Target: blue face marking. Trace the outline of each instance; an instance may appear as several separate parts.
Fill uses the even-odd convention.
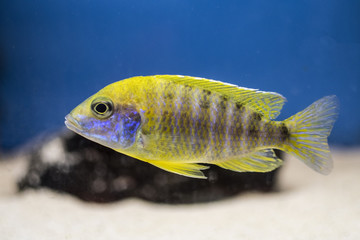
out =
[[[137,130],[139,127],[141,123],[141,119],[140,115],[137,111],[133,110],[129,110],[131,111],[126,111],[126,113],[121,120],[122,124],[122,131],[119,131],[120,135],[120,144],[126,147],[128,147],[132,145],[135,141]]]
[[[136,110],[132,109],[122,109],[121,113],[114,113],[110,118],[106,119],[99,119],[92,117],[90,118],[86,116],[78,116],[79,121],[78,121],[82,129],[81,134],[90,139],[101,144],[111,148],[118,149],[122,149],[127,148],[133,145],[136,139],[137,131],[141,123],[141,119],[140,115]]]

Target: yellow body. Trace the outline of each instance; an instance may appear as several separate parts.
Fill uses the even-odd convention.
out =
[[[275,156],[272,149],[277,148],[297,155],[301,148],[310,146],[316,150],[315,154],[310,153],[303,158],[301,153],[299,157],[316,170],[326,174],[332,166],[326,139],[330,132],[328,124],[324,128],[322,135],[321,147],[311,139],[304,141],[298,141],[300,133],[302,139],[310,136],[308,132],[297,133],[298,121],[303,122],[304,114],[308,117],[307,128],[311,129],[315,121],[311,121],[313,112],[297,115],[282,122],[272,121],[279,113],[284,103],[285,98],[276,93],[259,91],[205,79],[184,76],[159,75],[144,77],[134,77],[108,85],[71,112],[71,119],[78,124],[87,116],[94,118],[89,106],[94,99],[103,98],[113,102],[115,113],[119,112],[119,117],[110,120],[99,119],[103,121],[108,121],[106,126],[112,126],[109,131],[116,128],[116,121],[124,118],[121,112],[131,111],[126,117],[131,124],[131,116],[139,114],[139,124],[131,125],[134,129],[134,141],[125,146],[111,144],[107,144],[106,138],[98,133],[93,129],[79,131],[76,126],[71,129],[86,137],[137,159],[148,162],[166,170],[187,176],[205,178],[200,170],[208,168],[197,163],[215,164],[221,167],[237,171],[257,171],[264,172],[272,170],[281,165],[282,161]],[[337,106],[334,96],[319,103],[323,105],[330,105],[325,108],[326,112],[316,120],[323,118],[332,125],[337,114]],[[123,138],[132,135],[132,128]],[[319,159],[315,156],[320,154],[324,154]]]

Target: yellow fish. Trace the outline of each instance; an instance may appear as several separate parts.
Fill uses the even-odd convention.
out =
[[[304,110],[283,121],[273,121],[279,114],[285,100],[280,94],[241,87],[217,81],[194,77],[174,75],[157,75],[133,77],[110,84],[83,102],[67,115],[65,123],[69,129],[91,140],[122,153],[154,165],[167,171],[194,178],[206,178],[201,170],[209,168],[198,163],[214,164],[223,168],[239,172],[268,172],[280,166],[283,162],[274,154],[273,149],[279,149],[293,155],[301,160],[314,170],[323,174],[329,174],[332,168],[332,161],[327,140],[338,114],[338,101],[336,96],[327,96],[315,102]]]

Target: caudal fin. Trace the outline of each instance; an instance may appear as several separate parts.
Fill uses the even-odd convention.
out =
[[[331,156],[327,140],[327,138],[330,134],[338,115],[339,105],[337,97],[334,95],[330,96],[327,96],[315,102],[304,110],[285,120],[285,123],[289,130],[290,136],[288,145],[284,146],[284,150],[300,159],[311,168],[318,172],[326,175],[331,172],[333,165]]]

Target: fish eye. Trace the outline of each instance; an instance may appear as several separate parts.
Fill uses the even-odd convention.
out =
[[[109,99],[105,99],[101,98],[99,99],[95,99],[91,104],[91,109],[95,116],[99,118],[107,118],[111,116],[113,112],[113,104]]]

